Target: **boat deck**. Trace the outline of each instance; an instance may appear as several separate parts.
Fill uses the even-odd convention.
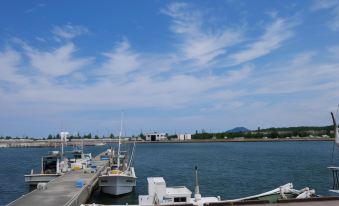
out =
[[[98,177],[100,173],[108,164],[108,160],[99,160],[102,153],[95,157],[92,161],[92,165],[96,165],[97,169],[95,173],[86,172],[83,170],[71,171],[53,180],[47,184],[47,189],[43,190],[35,190],[25,195],[10,203],[9,206],[18,206],[22,205],[29,206],[43,205],[54,206],[62,206],[60,205],[74,206],[82,204],[86,202],[90,195],[94,186],[97,184]],[[80,179],[84,182],[82,187],[76,187],[76,181]]]

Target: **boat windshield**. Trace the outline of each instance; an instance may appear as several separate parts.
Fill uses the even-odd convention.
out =
[[[58,158],[54,156],[45,156],[47,157],[43,157],[43,170],[44,174],[55,174],[57,169],[57,160]]]

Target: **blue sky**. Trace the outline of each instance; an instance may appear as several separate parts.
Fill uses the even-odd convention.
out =
[[[296,1],[237,1],[233,0],[215,1],[101,1],[1,1],[0,12],[0,135],[27,135],[41,137],[64,130],[73,132],[101,134],[118,133],[121,109],[125,111],[124,129],[127,134],[136,134],[142,131],[180,132],[210,131],[224,131],[236,126],[244,126],[249,128],[312,125],[327,125],[331,123],[329,112],[336,110],[339,99],[339,0]]]

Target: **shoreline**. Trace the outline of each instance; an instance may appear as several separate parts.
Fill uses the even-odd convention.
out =
[[[184,144],[193,143],[209,143],[232,142],[291,142],[314,141],[334,141],[334,138],[325,138],[315,137],[311,138],[290,138],[289,139],[285,138],[265,139],[248,138],[248,139],[243,138],[223,139],[201,139],[185,140],[181,141],[177,140],[152,141],[139,141],[123,140],[122,142],[131,144],[135,142],[137,144],[148,144],[171,143],[186,143]],[[22,148],[55,147],[60,147],[61,145],[60,140],[54,140],[56,139],[52,140],[0,140],[0,148]],[[78,139],[74,140],[67,142],[66,146],[77,146],[82,144],[85,146],[103,146],[107,144],[117,143],[119,141],[116,139],[92,139],[80,140]]]

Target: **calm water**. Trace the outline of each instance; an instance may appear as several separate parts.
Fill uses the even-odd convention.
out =
[[[113,198],[107,195],[100,194],[98,190],[94,192],[90,202],[110,204],[123,203],[137,203],[137,194],[147,194],[147,182],[146,177],[153,176],[160,176],[164,177],[168,186],[185,185],[194,192],[194,183],[193,170],[195,165],[199,167],[200,189],[203,196],[220,195],[223,199],[234,198],[253,194],[269,190],[291,181],[297,189],[307,186],[315,188],[318,194],[328,195],[327,189],[331,186],[331,173],[325,168],[331,164],[333,142],[254,142],[252,143],[199,143],[179,144],[175,143],[161,144],[137,144],[136,151],[135,169],[138,177],[137,186],[134,193],[117,198]],[[25,185],[23,175],[30,172],[33,167],[35,171],[39,171],[41,157],[53,148],[2,148],[0,152],[0,205],[4,205],[10,202],[29,191],[29,187]],[[109,147],[86,147],[84,152],[91,152],[95,155]],[[338,157],[335,161],[339,164]]]

